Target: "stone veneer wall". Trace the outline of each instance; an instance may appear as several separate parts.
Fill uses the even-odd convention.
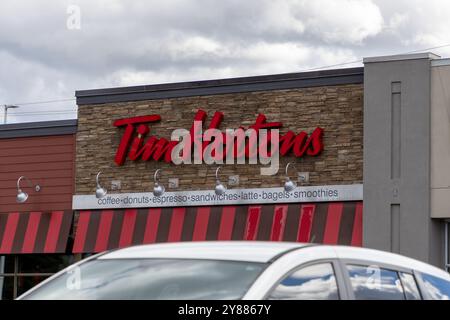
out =
[[[228,175],[240,175],[240,188],[271,187],[280,186],[284,178],[284,165],[290,161],[295,161],[298,170],[310,172],[310,185],[345,184],[362,183],[363,175],[363,84],[358,84],[243,93],[188,97],[130,102],[80,106],[78,113],[78,131],[76,141],[76,194],[92,194],[95,189],[95,176],[101,169],[103,184],[109,189],[111,180],[121,180],[121,192],[140,192],[151,191],[153,186],[153,173],[158,167],[163,169],[162,183],[166,185],[168,177],[179,177],[179,190],[197,190],[213,188],[215,181],[214,174],[216,166],[198,165],[187,165],[177,166],[160,161],[126,161],[124,165],[119,167],[114,162],[114,157],[124,129],[119,129],[113,126],[113,120],[129,117],[156,114],[160,114],[162,119],[159,123],[151,125],[150,135],[170,139],[170,134],[174,129],[181,128],[190,129],[194,115],[198,109],[203,109],[209,114],[204,127],[207,127],[215,111],[222,111],[225,117],[219,129],[247,127],[253,124],[259,112],[265,114],[268,122],[282,121],[283,125],[280,135],[289,130],[297,133],[303,130],[310,134],[318,125],[324,129],[324,151],[319,157],[280,157],[280,171],[274,176],[263,176],[259,175],[260,165],[224,165],[220,173],[225,182]],[[291,176],[296,173],[292,169]]]

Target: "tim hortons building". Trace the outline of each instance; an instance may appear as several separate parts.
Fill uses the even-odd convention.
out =
[[[144,243],[212,240],[295,241],[370,247],[395,252],[434,264],[442,268],[448,267],[448,221],[450,214],[450,122],[449,111],[450,61],[428,53],[409,55],[365,58],[363,68],[356,68],[131,87],[77,91],[78,120],[0,125],[0,289],[3,298],[10,299],[69,264],[95,252]],[[191,148],[190,153],[210,151],[218,161],[229,155],[234,159],[242,152],[245,163],[223,164],[205,162],[175,165],[172,152],[179,142],[170,139],[177,128],[193,134],[187,144]],[[272,175],[262,175],[261,170],[271,163],[248,163],[251,155],[260,156],[262,151],[279,151],[279,171]],[[226,129],[252,129],[257,133],[267,130],[268,134],[255,142],[248,138],[227,148]],[[202,130],[216,129],[216,138],[197,141],[196,121]],[[279,130],[278,142],[274,137],[275,129]]]

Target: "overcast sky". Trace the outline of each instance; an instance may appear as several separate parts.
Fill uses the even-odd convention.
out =
[[[0,104],[18,104],[21,108],[9,110],[8,122],[38,121],[76,117],[76,106],[73,100],[50,103],[29,103],[52,100],[73,99],[75,90],[193,80],[304,71],[313,68],[359,60],[363,57],[401,53],[450,44],[450,1],[434,0],[275,0],[164,0],[159,1],[139,0],[29,0],[0,0]],[[443,57],[450,57],[450,46],[432,50]],[[340,67],[360,66],[356,63]],[[3,107],[0,118],[3,123]]]

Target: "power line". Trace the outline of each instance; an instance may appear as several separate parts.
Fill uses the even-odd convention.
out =
[[[14,105],[23,106],[27,105],[46,104],[61,102],[75,101],[77,99],[75,98],[67,98],[65,99],[59,99],[39,101],[35,101],[20,103],[10,103],[7,105]],[[336,64],[320,66],[304,69],[301,71],[310,71],[322,69],[327,68],[331,68],[348,65],[351,64],[359,63],[363,62],[363,59],[357,59],[359,60],[355,60]],[[433,47],[426,48],[412,51],[397,53],[392,53],[395,54],[407,54],[421,52],[430,50],[439,49],[450,46],[450,43],[446,44]],[[16,114],[11,114],[14,115]]]
[[[77,112],[77,110],[72,109],[70,109],[65,110],[49,110],[35,111],[25,112],[9,113],[12,115],[28,115],[32,114],[47,113],[58,113],[73,112]]]
[[[427,48],[425,49],[412,51],[404,53],[405,54],[420,52],[425,51],[431,50],[438,49],[446,47],[449,47],[450,46],[450,42],[449,44],[442,45],[434,47]]]
[[[65,99],[57,99],[53,100],[37,101],[28,102],[20,103],[14,103],[11,105],[17,105],[22,106],[27,105],[44,104],[60,102],[74,101],[77,99],[73,98],[69,98]]]
[[[359,59],[359,60],[350,61],[332,65],[328,65],[324,66],[316,67],[311,68],[302,70],[303,71],[310,71],[327,68],[331,68],[340,66],[358,63],[362,63],[363,61],[363,59]],[[426,51],[448,47],[450,46],[450,43],[449,43],[447,44],[446,44],[438,46],[426,48],[418,50],[411,51],[400,53],[395,53],[398,54],[407,54],[421,52]]]
[[[8,118],[17,117],[28,117],[32,116],[36,117],[45,116],[51,116],[66,115],[64,114],[70,115],[74,115],[74,113],[67,113],[51,114],[43,113],[41,114],[27,115],[21,114],[23,115],[8,115]]]
[[[77,113],[77,111],[71,111],[67,112],[59,112],[49,113],[43,112],[31,113],[13,114],[12,113],[7,116],[15,117],[32,116],[36,116],[53,115],[60,115]]]
[[[359,60],[352,61],[336,64],[332,65],[328,65],[319,67],[315,67],[307,69],[303,69],[302,71],[311,71],[319,69],[330,68],[336,67],[339,66],[347,65],[351,64],[360,63],[364,60],[361,59]]]
[[[38,117],[55,116],[65,116],[63,115],[72,116],[76,116],[76,114],[70,113],[55,113],[49,114],[44,113],[40,114],[35,114],[30,116],[34,117]],[[31,117],[23,114],[21,115],[15,116],[8,115],[8,118],[12,118]]]

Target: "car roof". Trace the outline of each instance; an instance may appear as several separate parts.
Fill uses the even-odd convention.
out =
[[[201,242],[181,242],[141,245],[119,249],[107,252],[98,256],[98,259],[146,259],[150,258],[171,259],[201,259],[268,263],[273,259],[290,251],[307,247],[320,246],[309,243],[254,241],[205,241]],[[428,273],[446,279],[450,279],[450,275],[441,269],[417,260],[393,253],[372,249],[357,247],[334,245],[319,245],[322,247],[330,247],[335,253],[338,258],[356,261],[361,260],[367,261],[373,265],[380,264],[394,266],[401,268],[415,270],[424,273]],[[331,258],[317,256],[316,259]]]
[[[443,278],[447,280],[450,280],[450,275],[445,271],[436,267],[418,260],[394,253],[367,248],[344,246],[333,246],[338,258],[352,260],[364,260],[372,262],[375,266],[377,263],[387,265],[396,266],[401,268],[414,270]]]
[[[189,259],[203,259],[256,262],[266,263],[275,257],[289,250],[304,247],[311,244],[284,242],[246,241],[209,241],[205,242],[185,242],[143,245],[135,246],[108,252],[98,257],[98,259],[122,259],[145,258],[164,258],[168,259],[172,258]]]

